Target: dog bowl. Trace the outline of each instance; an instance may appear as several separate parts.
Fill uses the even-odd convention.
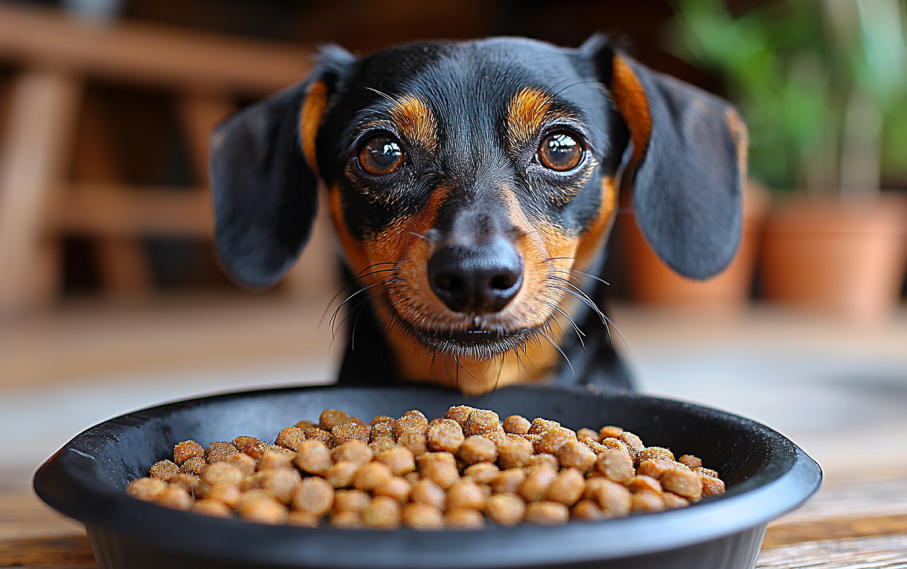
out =
[[[39,496],[53,508],[84,523],[100,569],[185,568],[496,568],[507,567],[707,569],[754,568],[767,523],[802,504],[821,486],[820,466],[784,436],[754,421],[700,406],[624,392],[600,393],[570,388],[517,386],[499,389],[491,395],[472,399],[450,390],[412,385],[375,388],[318,387],[262,390],[206,397],[159,406],[124,415],[86,430],[63,447],[38,470],[33,484]],[[323,409],[338,408],[365,419],[380,414],[398,416],[410,409],[420,409],[429,417],[441,417],[450,406],[463,403],[495,410],[502,417],[513,414],[553,419],[572,429],[616,424],[638,434],[644,442],[700,456],[705,464],[719,471],[727,484],[727,492],[683,509],[618,519],[553,526],[488,527],[482,530],[422,532],[410,529],[379,531],[263,525],[172,510],[128,497],[124,490],[131,481],[146,474],[153,463],[171,454],[175,443],[192,438],[204,445],[244,434],[271,441],[281,429],[302,419],[316,419]]]

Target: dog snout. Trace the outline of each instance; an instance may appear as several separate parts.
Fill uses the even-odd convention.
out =
[[[515,298],[522,284],[523,261],[513,246],[502,237],[487,242],[467,245],[453,243],[442,246],[429,258],[428,275],[432,291],[454,312],[484,313],[499,312]]]

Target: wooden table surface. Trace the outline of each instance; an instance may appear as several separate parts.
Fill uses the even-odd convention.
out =
[[[840,480],[829,483],[805,506],[769,525],[757,567],[782,569],[797,568],[824,569],[828,568],[881,569],[907,568],[907,472],[872,480]],[[23,484],[4,486],[0,482],[0,567],[52,568],[57,569],[87,569],[97,568],[83,526],[61,516],[47,507]]]

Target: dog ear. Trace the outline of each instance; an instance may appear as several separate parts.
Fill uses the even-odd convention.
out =
[[[223,267],[239,283],[252,288],[261,288],[274,284],[293,264],[308,241],[317,209],[318,184],[314,140],[331,91],[336,84],[338,68],[353,57],[334,48],[322,53],[322,63],[308,79],[232,116],[216,128],[210,139],[210,175],[213,191],[215,218],[215,247]]]
[[[722,271],[733,258],[740,240],[742,221],[742,188],[745,181],[748,137],[746,127],[736,110],[727,102],[673,78],[650,70],[615,50],[600,35],[590,39],[580,50],[593,58],[601,80],[608,87],[613,104],[628,129],[632,152],[624,169],[621,189],[633,187],[633,203],[638,225],[653,248],[666,263],[679,274],[694,279],[705,279]]]

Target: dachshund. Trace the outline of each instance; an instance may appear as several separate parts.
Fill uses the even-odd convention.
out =
[[[321,187],[342,250],[350,304],[361,301],[350,322],[339,382],[348,385],[414,380],[440,383],[474,396],[511,383],[544,382],[604,388],[632,389],[632,379],[611,347],[609,320],[601,309],[605,247],[616,213],[619,193],[630,195],[638,225],[654,250],[676,273],[699,280],[719,273],[733,259],[741,234],[741,187],[746,174],[747,129],[738,112],[726,101],[640,65],[604,36],[595,36],[574,50],[523,38],[497,38],[460,42],[436,41],[405,44],[357,58],[337,46],[322,48],[318,65],[305,80],[229,118],[212,133],[210,166],[216,223],[215,246],[224,269],[240,284],[257,289],[274,284],[297,259],[309,238]]]

